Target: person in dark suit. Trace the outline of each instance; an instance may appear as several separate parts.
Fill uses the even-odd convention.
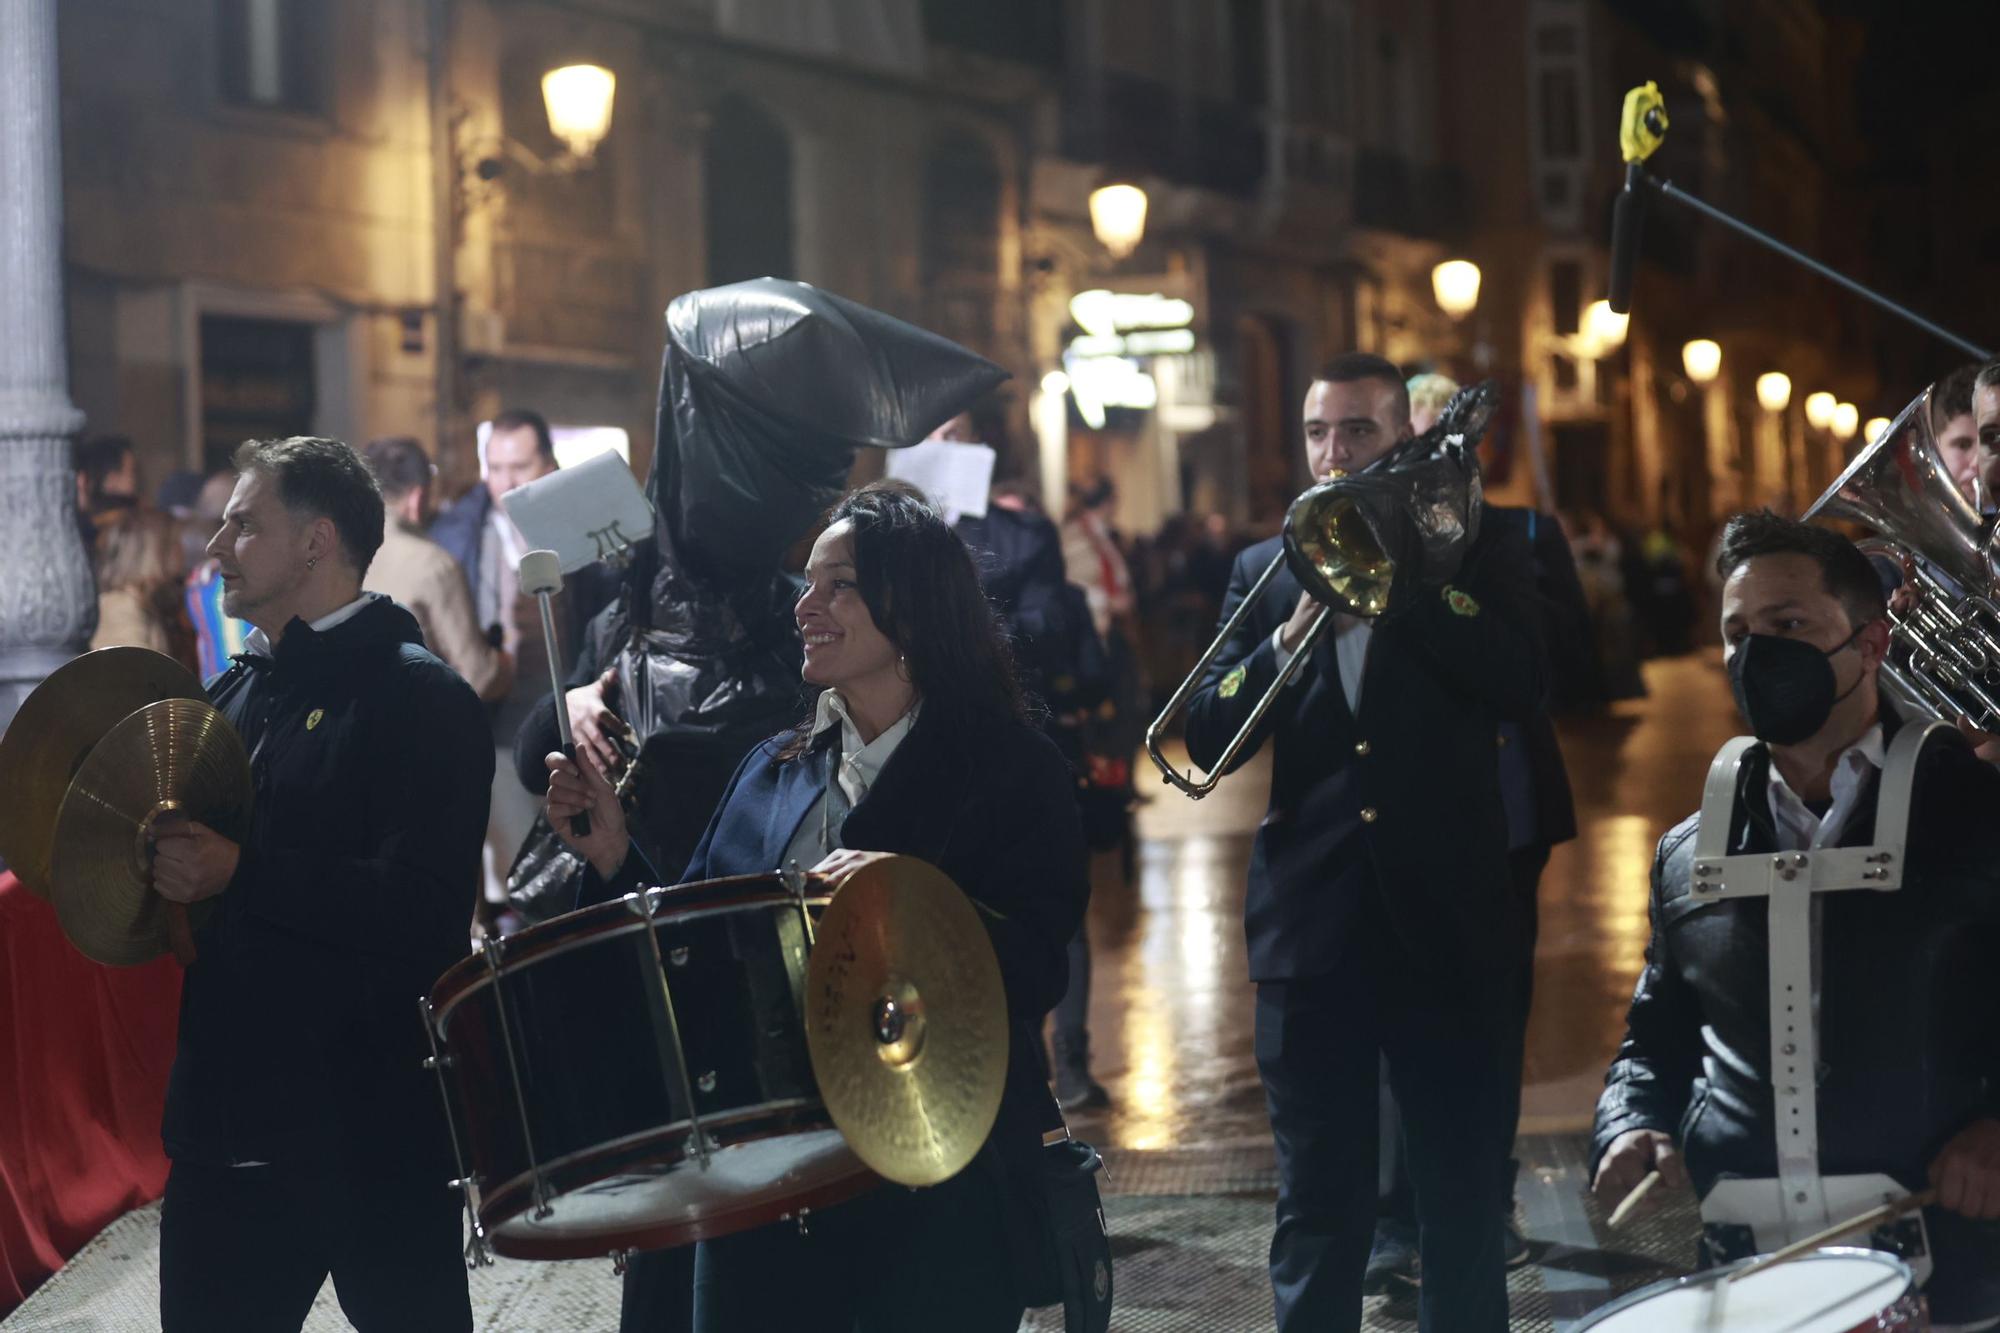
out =
[[[1538,888],[1553,847],[1577,836],[1573,797],[1549,708],[1540,705],[1524,723],[1502,722],[1497,739],[1499,775],[1508,828],[1508,867],[1516,911],[1512,938],[1516,968],[1508,1028],[1510,1083],[1498,1128],[1511,1143],[1519,1120],[1523,1058],[1533,990],[1533,962],[1538,934]],[[1550,662],[1591,652],[1588,609],[1566,538],[1554,517],[1529,508],[1486,506],[1483,524],[1518,530],[1531,551],[1539,629]],[[1383,1150],[1393,1155],[1383,1168],[1384,1197],[1363,1285],[1368,1292],[1420,1286],[1414,1192],[1404,1163],[1400,1113],[1385,1078],[1383,1089]],[[1514,1220],[1518,1159],[1509,1158],[1499,1199],[1504,1261],[1509,1268],[1526,1261],[1532,1252]]]
[[[1377,1053],[1385,1054],[1405,1120],[1426,1271],[1420,1318],[1426,1333],[1501,1333],[1508,1323],[1499,1231],[1492,1214],[1506,1148],[1497,1130],[1507,1093],[1505,1021],[1516,950],[1494,945],[1513,929],[1507,827],[1494,755],[1500,722],[1526,720],[1540,701],[1544,679],[1529,551],[1519,530],[1504,524],[1481,528],[1451,586],[1415,590],[1371,623],[1342,615],[1266,715],[1244,753],[1273,744],[1271,805],[1254,844],[1245,912],[1249,969],[1256,986],[1256,1050],[1278,1151],[1280,1190],[1270,1264],[1280,1331],[1357,1329],[1377,1196]],[[1221,651],[1192,699],[1186,740],[1194,762],[1211,766],[1274,680],[1320,609],[1285,569]],[[1407,391],[1393,363],[1353,353],[1333,360],[1314,380],[1304,406],[1307,459],[1315,476],[1362,469],[1411,435]],[[1248,548],[1232,569],[1225,619],[1281,548],[1276,537]]]
[[[681,880],[768,872],[791,861],[831,874],[879,852],[917,856],[943,869],[979,906],[1000,964],[1010,1016],[1010,1059],[1000,1113],[981,1154],[958,1177],[928,1190],[885,1188],[814,1215],[807,1235],[790,1222],[701,1243],[696,1260],[695,1327],[703,1333],[763,1329],[917,1333],[921,1330],[1012,1333],[1024,1311],[1016,1263],[1036,1251],[1029,1191],[1053,1110],[1039,1038],[1041,1022],[1065,990],[1067,950],[1089,896],[1080,823],[1068,766],[1026,716],[1008,652],[964,545],[925,501],[900,485],[866,487],[843,501],[813,548],[796,614],[805,649],[804,680],[823,689],[808,720],[755,748],[740,767]],[[613,890],[645,882],[617,801],[601,772],[551,753],[548,817]],[[577,839],[569,821],[587,808],[593,832]],[[896,1263],[880,1262],[885,1238],[893,1238]]]

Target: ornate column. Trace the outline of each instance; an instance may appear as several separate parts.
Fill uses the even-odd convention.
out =
[[[82,415],[69,400],[65,340],[56,0],[0,0],[0,729],[11,719],[20,701],[49,671],[83,648],[96,623],[93,578],[76,523],[70,437],[82,426]]]

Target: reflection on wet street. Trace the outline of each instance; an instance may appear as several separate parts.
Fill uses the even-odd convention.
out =
[[[1095,959],[1091,1022],[1094,1073],[1112,1094],[1108,1111],[1077,1119],[1079,1131],[1102,1145],[1133,1150],[1252,1147],[1270,1142],[1252,1047],[1252,996],[1244,953],[1241,912],[1252,835],[1266,805],[1269,766],[1262,757],[1197,804],[1148,781],[1137,821],[1139,844],[1129,885],[1115,853],[1096,860],[1090,922]],[[1587,1126],[1608,1057],[1615,1047],[1647,937],[1647,876],[1658,837],[1698,805],[1701,781],[1713,752],[1738,726],[1728,686],[1713,654],[1649,663],[1649,698],[1617,704],[1604,716],[1564,721],[1561,740],[1578,804],[1579,839],[1555,849],[1542,884],[1535,1004],[1528,1042],[1522,1129],[1527,1133],[1571,1131]]]

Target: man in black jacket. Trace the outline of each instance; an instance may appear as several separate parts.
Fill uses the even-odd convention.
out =
[[[1554,846],[1575,838],[1577,830],[1572,793],[1554,726],[1547,707],[1539,705],[1525,723],[1502,722],[1497,738],[1499,780],[1507,820],[1509,876],[1516,908],[1511,939],[1516,967],[1506,1030],[1508,1093],[1498,1128],[1511,1143],[1519,1120],[1525,1039],[1532,1006],[1534,957],[1538,940],[1538,887]],[[1556,519],[1533,509],[1486,505],[1483,524],[1517,530],[1532,552],[1538,626],[1553,676],[1555,662],[1591,650],[1588,608],[1565,535]],[[1384,1198],[1364,1282],[1364,1289],[1377,1292],[1421,1284],[1416,1252],[1417,1226],[1414,1193],[1404,1166],[1399,1111],[1387,1086],[1383,1087],[1383,1148],[1393,1155],[1384,1172]],[[1509,1268],[1528,1261],[1532,1252],[1515,1222],[1518,1159],[1508,1159],[1497,1207],[1503,1231],[1503,1258]]]
[[[245,444],[235,459],[241,475],[209,552],[219,563],[227,612],[252,624],[246,651],[207,688],[250,752],[254,797],[251,833],[240,845],[195,822],[160,837],[154,888],[176,903],[218,898],[187,973],[162,1137],[172,1162],[162,1212],[162,1319],[165,1330],[298,1328],[329,1272],[346,1315],[361,1331],[471,1329],[457,1195],[446,1186],[453,1165],[414,1002],[464,950],[475,901],[493,758],[484,711],[469,685],[425,648],[413,617],[387,598],[360,592],[361,577],[383,537],[384,505],[367,467],[345,443],[305,437]]]
[[[2000,859],[1980,832],[2000,809],[2000,774],[1977,761],[1954,733],[1927,737],[1916,766],[1900,889],[1813,893],[1811,983],[1816,1059],[1804,1092],[1816,1120],[1817,1152],[1805,1156],[1801,1204],[1833,1177],[1883,1174],[1909,1190],[1938,1186],[1941,1206],[1924,1210],[1933,1273],[1927,1292],[1934,1327],[1990,1328],[2000,1310],[2000,1013],[1993,1002],[1992,959],[2000,948]],[[1780,1132],[1779,1097],[1797,1104],[1801,1089],[1773,1076],[1770,898],[1696,892],[1697,814],[1662,838],[1652,872],[1651,937],[1622,1042],[1596,1109],[1594,1190],[1613,1204],[1652,1170],[1703,1195],[1708,1258],[1732,1259],[1734,1249],[1773,1248],[1754,1220],[1718,1219],[1710,1197],[1720,1181],[1737,1191],[1781,1176]],[[1720,545],[1724,650],[1740,709],[1759,740],[1739,766],[1726,846],[1731,856],[1872,846],[1886,748],[1905,724],[1877,699],[1877,671],[1890,642],[1881,587],[1867,560],[1840,535],[1763,512],[1733,518]],[[1766,1219],[1772,1231],[1812,1231],[1786,1216]],[[1832,1221],[1868,1206],[1832,1209]]]
[[[1498,1130],[1506,1097],[1504,1016],[1514,951],[1494,945],[1512,928],[1506,828],[1495,759],[1499,723],[1527,718],[1541,697],[1543,674],[1529,552],[1519,530],[1497,525],[1482,530],[1450,587],[1421,589],[1372,623],[1342,617],[1269,712],[1246,755],[1270,738],[1275,754],[1270,808],[1253,848],[1246,911],[1249,965],[1257,990],[1257,1056],[1278,1149],[1281,1183],[1271,1265],[1280,1332],[1359,1328],[1362,1280],[1377,1206],[1377,1052],[1385,1053],[1404,1115],[1423,1234],[1422,1328],[1433,1333],[1502,1333],[1508,1320],[1495,1208],[1505,1147]],[[1319,608],[1286,570],[1219,656],[1191,703],[1187,743],[1195,762],[1210,766],[1274,680]],[[1407,390],[1392,363],[1357,353],[1336,359],[1315,379],[1304,405],[1308,462],[1314,475],[1361,469],[1410,435]],[[1246,550],[1232,570],[1225,619],[1280,549],[1276,537]]]

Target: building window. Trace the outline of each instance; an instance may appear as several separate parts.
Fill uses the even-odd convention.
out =
[[[923,202],[922,277],[927,286],[942,283],[964,285],[967,281],[990,286],[998,279],[1002,180],[992,152],[984,142],[972,135],[954,135],[939,143],[929,155],[924,169]]]
[[[228,470],[233,452],[244,440],[281,438],[313,432],[317,395],[314,349],[315,325],[295,321],[203,315],[199,322],[203,471]]]
[[[1553,260],[1548,268],[1552,324],[1555,333],[1564,336],[1574,335],[1579,331],[1583,297],[1583,281],[1582,266],[1576,260]]]
[[[1245,107],[1262,108],[1268,100],[1268,48],[1266,40],[1265,0],[1230,0],[1229,25],[1236,101]]]
[[[788,278],[794,275],[792,204],[792,151],[787,133],[773,118],[749,100],[729,95],[712,107],[705,146],[704,181],[709,286],[768,276]]]
[[[225,100],[236,105],[317,114],[325,109],[323,74],[329,49],[325,0],[217,0],[216,31],[220,92]]]
[[[1580,157],[1578,90],[1578,75],[1575,68],[1546,69],[1541,76],[1542,147],[1544,156],[1551,161],[1569,161]]]

